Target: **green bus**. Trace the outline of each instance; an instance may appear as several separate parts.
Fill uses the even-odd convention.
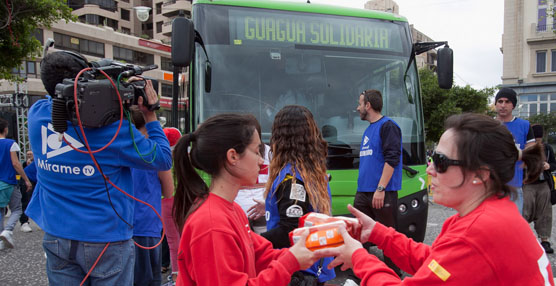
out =
[[[284,105],[297,104],[309,108],[329,144],[328,171],[331,177],[332,206],[334,215],[348,214],[346,206],[353,201],[357,188],[359,153],[362,136],[369,123],[361,120],[356,109],[360,93],[367,89],[380,89],[384,98],[383,114],[395,120],[402,129],[404,173],[398,208],[398,230],[418,241],[424,241],[428,208],[425,142],[425,136],[418,74],[413,55],[419,50],[434,48],[441,44],[428,43],[417,46],[412,44],[410,27],[405,17],[376,11],[314,4],[270,1],[197,0],[192,4],[192,19],[176,18],[173,24],[172,47],[172,59],[175,66],[190,66],[188,124],[191,130],[212,115],[231,112],[250,113],[256,116],[261,124],[263,141],[268,143],[274,116]],[[442,75],[448,76],[451,87],[451,60]]]

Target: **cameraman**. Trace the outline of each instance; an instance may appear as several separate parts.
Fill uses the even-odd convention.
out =
[[[37,167],[37,185],[26,212],[44,231],[43,247],[47,255],[46,270],[50,285],[79,285],[91,269],[96,260],[101,256],[89,277],[90,285],[133,285],[134,245],[132,238],[133,211],[134,201],[106,182],[102,174],[122,190],[133,194],[130,167],[157,170],[169,170],[172,164],[169,145],[154,112],[148,110],[139,98],[139,107],[145,116],[148,139],[124,119],[118,136],[107,148],[94,154],[100,168],[96,167],[89,154],[75,151],[63,141],[59,141],[59,134],[53,131],[51,120],[52,98],[37,101],[30,109],[28,116],[29,136]],[[74,78],[78,72],[89,65],[76,56],[65,52],[55,52],[45,56],[41,63],[41,79],[48,93],[54,96],[56,85],[66,78]],[[109,125],[98,128],[85,128],[88,143],[93,151],[103,147],[117,131],[119,120]],[[80,129],[69,121],[64,138],[77,149],[87,151]],[[151,82],[147,81],[145,89],[150,105],[158,100]]]

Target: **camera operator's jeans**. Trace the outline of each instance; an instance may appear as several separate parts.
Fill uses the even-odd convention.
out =
[[[47,255],[47,261],[46,270],[50,285],[79,285],[93,265],[106,245],[106,243],[94,243],[71,240],[61,238],[45,233],[43,240],[43,247]],[[111,242],[92,272],[84,285],[133,285],[135,254],[135,247],[132,239],[124,241]]]

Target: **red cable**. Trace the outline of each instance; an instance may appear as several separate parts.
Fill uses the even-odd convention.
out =
[[[120,122],[117,130],[113,138],[103,147],[97,150],[92,151],[86,137],[80,117],[77,96],[77,83],[79,78],[82,73],[92,68],[85,68],[78,73],[74,81],[74,96],[76,117],[77,117],[79,127],[83,137],[84,144],[88,151],[83,151],[79,150],[72,145],[63,137],[64,142],[74,150],[82,153],[86,153],[90,155],[96,168],[100,171],[105,181],[106,181],[119,191],[129,197],[151,208],[155,213],[163,225],[161,238],[157,244],[149,247],[140,245],[134,241],[134,244],[140,248],[149,250],[157,247],[162,243],[165,233],[165,226],[161,216],[153,206],[139,199],[138,199],[124,191],[114,184],[108,177],[104,175],[93,154],[101,151],[113,143],[113,142],[119,133],[123,119],[123,107],[120,93],[112,79],[102,70],[98,70],[109,80],[116,91],[120,105]],[[80,285],[82,285],[90,275],[96,266],[96,265],[108,247],[110,243],[107,244],[83,280]]]

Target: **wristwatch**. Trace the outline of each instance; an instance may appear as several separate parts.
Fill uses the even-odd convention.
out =
[[[385,187],[381,185],[379,185],[376,189],[376,191],[381,192],[383,192],[385,189]]]

